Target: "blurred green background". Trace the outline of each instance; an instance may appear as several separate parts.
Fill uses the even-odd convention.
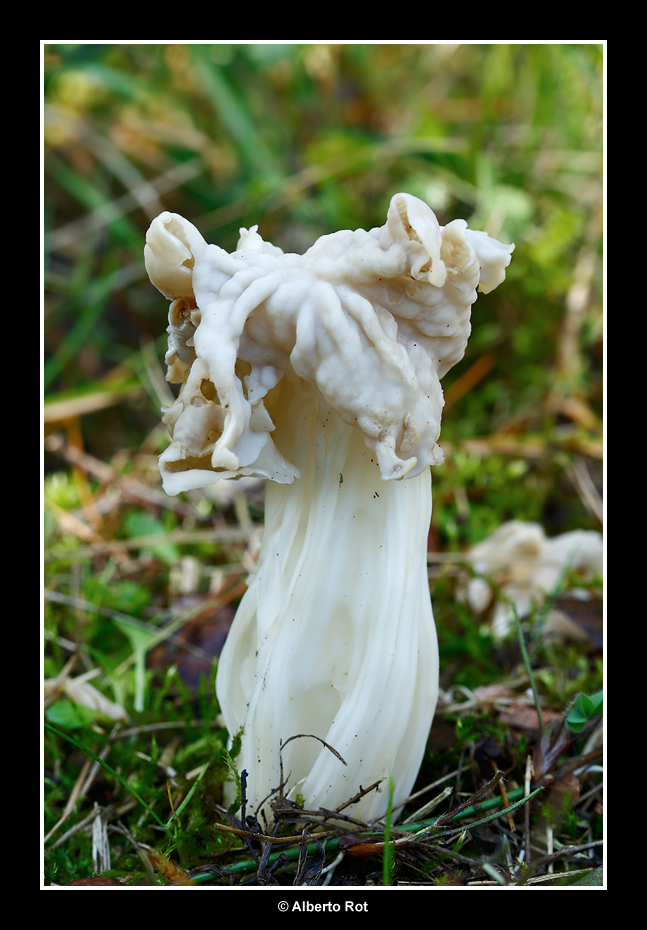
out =
[[[159,407],[170,391],[163,379],[167,301],[147,282],[142,255],[146,228],[161,210],[176,211],[195,223],[207,240],[233,251],[240,227],[258,223],[262,236],[287,250],[303,252],[318,236],[343,228],[382,226],[392,193],[405,190],[429,202],[443,224],[457,217],[516,247],[506,283],[474,306],[472,336],[465,359],[444,379],[447,402],[441,438],[448,462],[434,471],[438,547],[455,548],[474,541],[509,517],[541,521],[549,535],[578,526],[599,528],[602,436],[602,311],[603,45],[590,44],[136,44],[50,44],[44,47],[44,265],[45,273],[44,372],[46,432],[65,428],[68,442],[107,462],[126,450],[164,448],[165,432],[159,425]],[[57,470],[61,462],[46,453],[46,469]]]
[[[148,224],[163,210],[177,211],[197,226],[207,240],[233,251],[240,227],[258,224],[262,236],[287,250],[303,252],[321,235],[345,228],[382,226],[392,194],[402,190],[428,201],[443,225],[457,217],[516,247],[505,283],[473,307],[473,332],[465,357],[443,380],[446,403],[440,442],[447,462],[433,469],[434,511],[429,541],[431,590],[441,643],[441,684],[474,686],[518,674],[518,656],[495,650],[488,628],[454,597],[458,576],[450,561],[509,519],[540,521],[549,537],[576,528],[601,529],[603,374],[603,46],[591,44],[44,44],[44,214],[45,636],[46,720],[61,731],[72,731],[84,745],[110,750],[109,760],[164,817],[170,816],[166,777],[208,762],[211,766],[185,818],[177,855],[189,867],[221,842],[207,828],[221,794],[227,735],[219,723],[212,668],[257,552],[257,524],[263,517],[262,489],[242,494],[236,481],[226,500],[206,488],[170,499],[162,492],[156,459],[169,440],[159,410],[172,394],[164,378],[168,301],[148,282],[142,249]],[[49,732],[45,747],[45,825],[48,836],[47,881],[61,882],[102,870],[84,833],[63,844],[63,828],[85,816],[90,804],[113,805],[140,841],[157,845],[161,836],[105,771],[75,808],[70,802],[85,779],[84,756]],[[543,669],[540,681],[544,700],[560,709],[578,692],[600,689],[601,656],[571,644],[548,651],[537,641]],[[63,690],[77,664],[118,708]],[[137,856],[113,838],[113,868],[137,872]],[[428,783],[448,764],[440,749],[445,725],[438,719]],[[461,719],[447,741],[460,752],[472,731]],[[197,770],[174,780],[174,791],[188,791]],[[473,732],[491,733],[482,719]],[[129,718],[137,728],[117,732]]]

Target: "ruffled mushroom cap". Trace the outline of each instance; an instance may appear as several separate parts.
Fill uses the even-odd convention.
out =
[[[441,228],[430,208],[419,199],[403,193],[393,196],[385,226],[371,230],[342,231],[320,238],[303,256],[285,253],[262,239],[255,228],[242,231],[237,251],[230,255],[205,241],[193,225],[176,214],[162,213],[148,231],[145,261],[151,280],[172,301],[169,330],[168,379],[183,384],[178,399],[164,413],[173,441],[160,460],[164,487],[170,495],[239,475],[255,475],[281,482],[292,482],[299,471],[273,443],[272,395],[287,369],[316,387],[347,424],[360,431],[367,446],[376,453],[383,480],[413,477],[444,458],[437,444],[443,403],[440,379],[463,356],[470,330],[470,310],[479,285],[486,293],[503,280],[513,246],[501,244],[484,233],[470,231],[461,219]]]

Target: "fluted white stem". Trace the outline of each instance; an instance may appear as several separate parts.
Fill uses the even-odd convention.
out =
[[[311,734],[330,744],[345,759],[346,767],[315,738],[294,739],[283,752],[283,774],[308,805],[335,808],[378,779],[395,778],[396,803],[408,795],[419,770],[438,694],[438,652],[427,578],[426,545],[431,515],[431,470],[406,481],[382,481],[375,453],[368,449],[357,431],[345,424],[314,387],[296,378],[282,382],[276,440],[300,470],[301,478],[290,485],[266,483],[266,522],[257,571],[242,602],[220,659],[216,688],[230,734],[245,726],[238,766],[247,769],[250,806],[260,803],[280,782],[280,745],[296,734]],[[387,790],[370,793],[348,812],[365,820],[385,811]]]

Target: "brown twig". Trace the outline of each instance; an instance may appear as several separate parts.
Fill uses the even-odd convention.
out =
[[[504,781],[500,779],[499,784],[499,788],[503,801],[504,807],[509,808],[509,803]],[[509,827],[513,832],[515,829],[515,823],[512,814],[508,812],[507,816]],[[497,773],[497,767],[495,761],[491,760],[492,769]]]
[[[313,734],[297,734],[288,738],[284,743],[282,741],[280,751],[282,751],[288,743],[295,739],[302,738],[312,738],[316,739],[320,742],[347,767],[347,763],[337,750],[320,737]]]
[[[504,775],[504,771],[497,771],[493,778],[488,782],[473,795],[443,816],[434,823],[436,827],[444,826],[449,823],[466,808],[473,806],[484,799],[493,789]]]
[[[352,798],[335,809],[335,813],[339,813],[348,807],[362,799],[366,795],[378,787],[385,779],[381,778],[370,786],[364,789],[360,785],[360,791]]]
[[[244,829],[238,828],[223,824],[217,823],[214,825],[215,829],[224,831],[235,834],[242,837],[248,837],[263,842],[286,845],[301,842],[302,834],[286,837],[275,837],[260,833],[255,833]]]

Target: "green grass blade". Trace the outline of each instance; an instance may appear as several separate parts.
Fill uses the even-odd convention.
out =
[[[541,740],[545,734],[542,711],[538,693],[523,635],[516,605],[512,602],[512,610],[524,666],[530,682],[537,714]]]
[[[85,753],[107,770],[140,802],[163,829],[167,832],[167,827],[155,812],[144,800],[134,788],[108,764],[84,745],[78,741],[48,724],[44,723],[44,728],[53,734],[62,738]]]
[[[393,883],[393,878],[395,867],[395,848],[391,844],[390,840],[394,785],[393,777],[389,777],[389,793],[384,830],[383,874],[383,882],[384,886],[391,886]]]

